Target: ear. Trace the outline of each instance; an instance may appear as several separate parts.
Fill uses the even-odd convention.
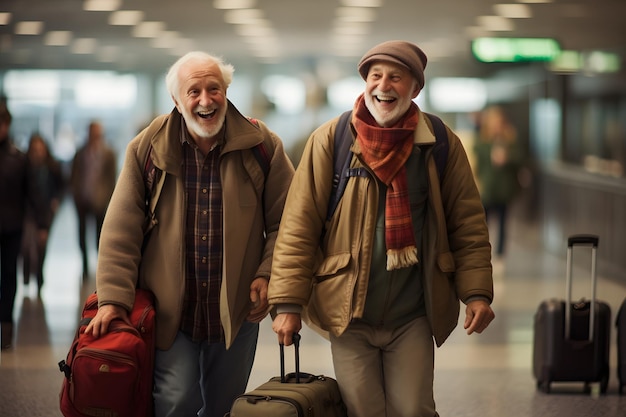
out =
[[[179,104],[176,98],[172,95],[171,96],[171,97],[174,102],[176,108],[181,115],[182,113],[182,112]]]
[[[418,82],[415,82],[414,90],[413,91],[412,95],[412,99],[415,99],[419,93],[420,93],[421,89]]]

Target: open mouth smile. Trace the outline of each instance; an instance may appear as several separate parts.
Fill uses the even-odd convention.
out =
[[[211,111],[199,111],[195,113],[201,118],[204,119],[210,119],[216,114],[216,110],[215,109]]]
[[[396,98],[389,96],[375,95],[374,97],[378,102],[383,103],[392,103],[397,100]]]

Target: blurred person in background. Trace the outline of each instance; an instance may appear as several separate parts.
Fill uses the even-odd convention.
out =
[[[506,247],[507,231],[507,222],[510,204],[520,191],[519,173],[524,158],[518,143],[517,132],[515,128],[510,122],[502,107],[494,105],[483,110],[479,115],[478,134],[474,145],[475,163],[474,167],[482,202],[484,207],[488,223],[494,218],[497,222],[497,230],[495,246],[495,254],[497,259],[504,255]]]
[[[175,106],[170,114],[159,116],[128,145],[124,164],[104,222],[96,278],[99,310],[85,331],[97,337],[106,332],[113,319],[127,320],[137,285],[154,293],[156,312],[156,346],[153,397],[156,417],[198,416],[203,417],[222,417],[229,411],[234,399],[246,389],[255,356],[260,321],[268,314],[267,289],[275,241],[293,169],[279,137],[260,121],[243,116],[227,97],[227,90],[232,81],[234,68],[219,58],[202,52],[190,52],[177,60],[166,75],[166,84]],[[145,236],[146,200],[157,207],[148,217],[154,227]]]
[[[30,201],[28,182],[28,160],[25,154],[15,146],[9,136],[12,117],[5,103],[0,102],[0,246],[0,321],[1,339],[0,346],[3,350],[11,347],[13,335],[13,317],[17,283],[17,264],[22,242],[24,219],[24,214]]]
[[[44,280],[43,270],[49,234],[54,218],[62,199],[64,190],[64,182],[60,163],[51,155],[49,148],[43,137],[38,134],[33,134],[30,139],[28,149],[26,153],[29,163],[29,181],[30,193],[33,197],[33,203],[26,212],[21,255],[23,262],[23,279],[24,285],[29,285],[31,273],[35,274],[37,281],[37,291],[40,295]]]
[[[105,142],[104,129],[100,122],[92,121],[88,128],[88,137],[85,145],[77,151],[72,162],[70,180],[71,189],[76,209],[78,220],[79,244],[82,256],[83,276],[84,281],[89,277],[89,246],[87,242],[88,225],[92,220],[95,224],[96,248],[98,248],[102,226],[107,208],[116,183],[117,173],[116,152]]]

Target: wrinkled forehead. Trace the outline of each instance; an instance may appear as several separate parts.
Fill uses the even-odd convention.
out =
[[[191,61],[183,65],[180,70],[178,76],[181,86],[186,84],[193,83],[200,81],[210,81],[217,82],[223,86],[225,84],[224,79],[219,66],[218,63],[194,60],[196,61]]]

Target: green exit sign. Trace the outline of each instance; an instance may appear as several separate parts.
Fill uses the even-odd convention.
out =
[[[548,38],[477,38],[472,41],[472,53],[480,62],[516,62],[539,61],[551,61],[557,57],[561,52],[560,46],[556,40]]]

